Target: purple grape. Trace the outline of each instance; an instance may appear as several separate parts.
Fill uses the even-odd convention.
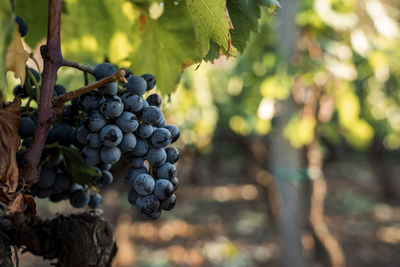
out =
[[[180,135],[180,131],[178,127],[174,125],[166,125],[164,128],[168,130],[168,132],[169,130],[172,136],[172,140],[171,143],[173,143],[179,139]]]
[[[170,181],[164,179],[160,179],[156,181],[154,189],[154,193],[158,199],[163,200],[164,200],[170,197],[174,192],[174,187]]]
[[[163,148],[159,148],[151,147],[148,151],[146,155],[146,158],[152,166],[160,166],[165,163],[166,159],[166,153],[164,149]]]
[[[107,125],[103,127],[100,132],[100,140],[102,144],[108,147],[115,147],[119,145],[123,137],[122,130],[121,132],[120,128],[114,125]]]
[[[153,177],[149,175],[144,173],[145,174],[139,174],[134,180],[134,187],[137,193],[143,196],[151,194],[154,191],[155,185],[156,184]]]
[[[150,140],[151,140],[152,145],[159,148],[168,146],[171,142],[172,140],[172,136],[169,130],[168,130],[164,128],[157,128],[153,133]]]
[[[169,210],[173,209],[176,203],[176,198],[175,194],[172,194],[169,198],[161,202],[161,208],[165,210]]]
[[[139,121],[135,114],[131,113],[132,112],[125,111],[120,115],[116,121],[116,125],[120,128],[122,132],[126,133],[130,133],[136,130],[137,129],[139,125]]]
[[[85,126],[91,131],[93,132],[97,132],[101,130],[106,124],[107,122],[105,117],[97,110],[90,110],[82,117],[82,121],[81,123]]]
[[[132,92],[139,96],[141,96],[146,92],[147,88],[147,84],[145,79],[139,76],[133,75],[127,78],[127,82],[124,86],[126,87],[129,92]]]
[[[102,147],[100,151],[100,156],[101,160],[103,163],[114,164],[120,159],[121,153],[120,149],[117,147]]]
[[[111,118],[115,118],[121,115],[124,109],[124,105],[121,100],[118,96],[104,95],[100,102],[100,107],[99,109],[101,113],[102,114],[106,117]]]
[[[176,166],[168,162],[165,163],[157,169],[157,178],[161,179],[165,179],[170,180],[175,177],[177,176],[177,171]]]
[[[126,152],[134,150],[136,145],[136,138],[134,134],[130,133],[125,133],[127,134],[124,134],[121,142],[119,145],[119,149],[120,147],[121,151],[125,153]]]
[[[82,150],[82,158],[85,164],[93,166],[98,165],[96,164],[100,163],[100,156],[99,149],[96,149],[85,146]]]

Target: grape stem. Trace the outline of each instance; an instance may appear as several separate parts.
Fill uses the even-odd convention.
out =
[[[89,66],[88,66],[84,64],[78,63],[80,62],[75,62],[68,60],[63,59],[61,66],[65,66],[74,68],[90,74],[93,76],[94,76],[94,69]]]
[[[119,69],[116,73],[100,80],[96,82],[78,89],[71,91],[53,99],[53,103],[55,107],[57,107],[61,106],[67,102],[83,94],[105,85],[111,82],[117,82],[117,81],[121,82],[126,83],[127,81],[125,77],[125,70],[123,69]]]

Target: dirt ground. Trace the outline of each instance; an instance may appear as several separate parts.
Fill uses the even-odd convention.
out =
[[[234,142],[227,141],[215,144],[213,153],[205,155],[196,155],[188,152],[182,158],[178,167],[181,184],[177,194],[178,203],[172,211],[164,212],[158,221],[149,221],[140,215],[127,203],[127,189],[122,179],[117,180],[114,186],[103,192],[103,216],[115,226],[115,233],[119,249],[113,266],[165,267],[170,266],[228,266],[232,267],[281,266],[281,241],[276,223],[271,219],[266,190],[257,178],[260,170],[255,172],[254,158],[243,147]],[[381,178],[367,158],[359,154],[336,159],[325,164],[324,171],[328,184],[328,196],[325,203],[326,219],[329,229],[342,245],[346,258],[346,266],[374,267],[379,266],[391,267],[400,266],[400,205],[385,195]],[[309,218],[305,207],[300,222],[303,227],[302,237],[303,253],[307,266],[325,266],[321,251],[315,242],[307,222]],[[57,213],[67,214],[73,212],[68,203],[50,204],[46,201],[39,201],[39,216],[50,217]],[[35,266],[49,266],[50,262],[28,254],[22,254],[19,260],[20,267]],[[306,189],[308,183],[304,182],[298,186]],[[307,203],[306,193],[303,202]]]

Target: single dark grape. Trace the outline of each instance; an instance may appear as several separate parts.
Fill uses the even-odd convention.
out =
[[[86,126],[82,126],[78,128],[76,134],[76,139],[77,139],[79,143],[84,144],[82,145],[88,144],[88,135],[90,134],[90,130],[85,127]]]
[[[14,87],[13,92],[14,96],[15,96],[19,95],[18,96],[23,99],[29,97],[29,95],[25,87],[20,86],[22,85],[18,85]]]
[[[54,133],[57,138],[58,143],[63,146],[69,147],[69,146],[71,143],[71,137],[72,127],[69,125],[65,124],[61,126],[60,126],[55,129],[54,128]]]
[[[169,198],[161,202],[161,208],[165,210],[169,210],[173,209],[176,203],[176,198],[175,194],[172,194]]]
[[[126,87],[128,91],[133,93],[139,96],[141,96],[146,92],[147,88],[147,84],[145,79],[139,76],[133,75],[127,78],[127,82],[124,86]]]
[[[149,124],[140,124],[136,131],[136,134],[139,138],[143,139],[147,139],[151,137],[153,133],[153,126]]]
[[[136,138],[134,134],[130,133],[125,133],[119,145],[120,150],[124,153],[129,151],[133,151],[135,149],[136,145]]]
[[[100,140],[102,144],[108,147],[115,147],[119,145],[123,137],[123,136],[122,132],[118,126],[112,125],[107,125],[103,127],[100,132]]]
[[[22,37],[23,37],[27,34],[28,28],[28,26],[25,20],[21,17],[17,15],[15,17],[15,21],[18,25],[18,29],[21,36]]]
[[[110,170],[112,166],[112,164],[101,163],[97,165],[99,166],[98,167],[102,170]]]
[[[99,133],[89,133],[87,136],[87,145],[92,148],[100,148],[102,146],[102,142],[101,142]]]
[[[113,65],[109,63],[104,62],[97,65],[94,70],[94,74],[97,80],[99,80],[111,75],[113,75],[117,70],[117,68]]]
[[[143,157],[135,157],[137,156],[133,157],[130,161],[130,165],[131,163],[133,167],[136,168],[140,168],[142,165],[143,167],[144,161]]]
[[[36,185],[40,188],[43,189],[48,188],[52,186],[56,178],[56,174],[54,170],[49,168],[42,168],[39,179]]]
[[[171,182],[165,179],[158,179],[155,184],[154,193],[158,199],[163,200],[164,200],[170,197],[174,192],[174,187]]]
[[[148,96],[146,100],[149,104],[151,106],[155,106],[160,107],[162,103],[162,101],[161,97],[157,94],[152,94]]]
[[[161,179],[165,179],[170,180],[175,177],[177,176],[177,171],[176,166],[168,162],[165,163],[157,169],[157,178]]]
[[[166,161],[173,164],[177,162],[178,161],[180,156],[179,151],[179,150],[173,147],[168,147],[164,149],[166,150],[167,157]]]
[[[176,177],[174,177],[170,180],[172,184],[174,187],[175,192],[179,187],[179,179]]]
[[[100,163],[100,153],[99,149],[96,149],[85,146],[82,150],[82,158],[84,163],[88,165],[94,166]]]
[[[147,86],[146,90],[148,91],[154,88],[156,84],[156,79],[154,75],[150,74],[145,74],[141,76],[143,77],[142,78],[146,81]]]
[[[160,166],[165,163],[166,159],[166,153],[164,149],[163,148],[159,148],[151,147],[148,151],[146,155],[146,159],[148,160],[150,164],[156,166]]]
[[[111,82],[99,88],[98,87],[98,92],[102,95],[116,95],[118,91],[118,83],[116,82]]]
[[[136,202],[136,206],[140,212],[146,215],[150,215],[158,210],[160,206],[160,202],[154,194],[149,194],[151,195],[143,196],[139,197]]]
[[[149,146],[148,141],[146,140],[140,139],[142,138],[137,138],[137,142],[135,148],[132,152],[133,155],[138,156],[144,156],[148,152]]]
[[[101,113],[102,114],[106,117],[113,118],[115,118],[121,115],[124,109],[124,105],[121,100],[118,96],[104,95],[100,102],[100,107],[99,109]]]
[[[179,139],[180,135],[180,131],[178,127],[174,125],[166,125],[164,128],[168,130],[168,132],[169,130],[172,136],[172,140],[171,143],[173,143]]]
[[[52,187],[53,188],[53,192],[57,194],[65,192],[69,189],[71,181],[69,177],[64,173],[57,173],[55,181]]]
[[[90,92],[84,94],[80,96],[78,101],[79,105],[79,108],[85,111],[95,110],[99,109],[100,106],[101,96],[98,92],[94,91],[90,91]]]
[[[106,170],[103,170],[102,172],[102,176],[100,178],[97,182],[97,185],[100,187],[104,187],[110,185],[113,181],[113,177],[112,173]]]
[[[107,122],[105,117],[97,110],[89,110],[82,118],[82,119],[81,123],[85,126],[91,131],[93,132],[97,132],[101,130],[106,124]]]
[[[148,124],[153,125],[160,121],[161,120],[163,115],[162,114],[161,110],[158,107],[154,106],[150,106],[148,107],[143,109],[142,113],[141,115],[144,123]]]
[[[88,204],[90,200],[90,197],[88,192],[81,190],[76,190],[71,194],[69,198],[70,202],[71,205],[76,208],[82,208]]]
[[[153,133],[150,140],[151,140],[152,145],[159,148],[168,146],[171,142],[172,140],[172,136],[169,130],[168,130],[164,128],[157,128]]]
[[[136,130],[137,129],[139,125],[139,121],[135,114],[131,113],[132,112],[125,111],[120,115],[116,121],[116,125],[120,128],[122,132],[126,133],[130,133]]]
[[[134,183],[134,187],[137,193],[143,196],[151,194],[154,190],[155,188],[155,182],[153,178],[153,177],[148,174],[140,174],[135,178]]]
[[[144,102],[143,104],[143,99],[139,96],[131,92],[127,92],[121,96],[121,100],[124,105],[125,110],[127,111],[134,112],[134,113],[138,112],[142,109]]]
[[[18,131],[19,134],[22,139],[33,136],[36,126],[34,122],[31,118],[27,117],[21,117],[21,124]]]
[[[100,156],[101,160],[103,163],[114,164],[120,159],[121,153],[120,149],[117,147],[102,147],[100,151]]]
[[[90,208],[95,209],[99,206],[100,206],[100,205],[102,201],[102,199],[101,195],[96,193],[97,194],[92,194],[90,195],[90,199],[88,205]]]
[[[160,217],[162,212],[161,213],[161,209],[160,209],[156,211],[155,212],[148,216],[151,220],[155,220],[159,218]]]

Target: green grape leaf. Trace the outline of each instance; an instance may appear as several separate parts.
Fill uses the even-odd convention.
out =
[[[232,39],[232,45],[237,48],[239,52],[243,52],[250,37],[250,32],[258,32],[258,21],[261,15],[260,6],[273,7],[280,7],[278,1],[274,0],[250,0],[246,1],[240,0],[227,0],[227,6],[230,18],[232,22],[233,28],[231,31]]]
[[[42,40],[47,36],[48,9],[48,0],[34,0],[36,1],[28,0],[19,0],[15,2],[15,8],[16,14],[23,18],[26,22],[28,26],[28,30],[27,34],[24,38],[24,40],[27,44],[33,48]]]
[[[14,27],[15,23],[14,22],[14,18],[9,0],[0,0],[0,58],[0,91],[5,91],[6,87],[6,69],[5,71],[6,65],[6,57],[7,49],[13,38]]]
[[[114,64],[117,59],[121,59],[120,55],[129,50],[129,43],[131,43],[134,37],[132,33],[132,22],[135,18],[128,18],[126,14],[134,13],[131,3],[124,0],[87,0],[83,1],[65,0],[66,12],[62,16],[62,50],[65,57],[71,60],[87,62],[94,62],[101,63],[106,57]],[[122,56],[126,57],[129,53]]]
[[[130,69],[135,73],[141,75],[145,73],[151,73],[157,77],[157,88],[164,94],[169,94],[174,90],[179,79],[183,69],[193,63],[200,61],[202,57],[200,55],[189,13],[184,4],[173,5],[172,1],[166,1],[163,14],[156,20],[146,17],[137,38],[140,42],[136,48],[132,53],[131,60],[133,64]]]
[[[68,173],[74,180],[76,182],[82,185],[88,185],[93,183],[93,178],[98,175],[94,168],[84,163],[80,152],[74,149],[59,146],[60,151],[62,154],[65,168]]]
[[[206,56],[210,48],[210,40],[211,40],[223,48],[227,53],[231,47],[231,41],[229,32],[230,26],[230,21],[226,11],[226,0],[186,0],[186,4],[190,14],[194,28],[196,39],[199,44],[200,52],[202,57]]]

